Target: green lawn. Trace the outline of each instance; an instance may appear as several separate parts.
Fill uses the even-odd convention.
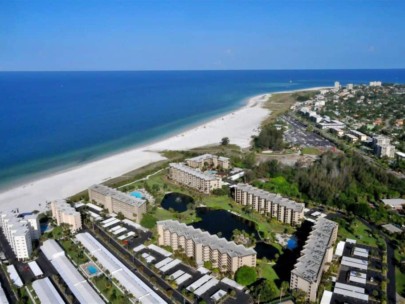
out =
[[[124,303],[128,303],[128,302],[123,293],[104,275],[100,275],[100,276],[93,277],[91,280],[109,301],[109,303],[118,304]]]
[[[396,266],[395,271],[396,289],[397,293],[403,296],[404,298],[405,294],[405,273],[402,273],[398,267],[397,268]]]
[[[339,224],[339,228],[338,235],[343,239],[344,239],[348,238],[357,240],[359,243],[368,245],[373,246],[377,246],[377,241],[378,241],[372,234],[368,227],[361,222],[357,220],[354,220],[353,225],[352,223],[354,233],[349,232],[344,226],[340,225]]]
[[[301,150],[302,154],[316,155],[319,155],[321,153],[317,148],[309,147],[305,147]]]
[[[85,254],[84,256],[83,250],[78,250],[78,245],[74,244],[72,240],[68,239],[63,239],[65,240],[59,240],[59,242],[70,258],[78,265],[88,262],[89,260]]]
[[[272,265],[267,263],[265,263],[258,259],[256,268],[258,272],[258,276],[262,278],[264,278],[275,283],[277,283],[275,281],[279,279],[279,278],[275,271],[274,270]],[[279,293],[280,291],[277,287],[277,292]]]

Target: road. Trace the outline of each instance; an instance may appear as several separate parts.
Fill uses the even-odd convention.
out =
[[[173,299],[172,299],[167,295],[167,291],[171,290],[173,294],[172,296],[177,302],[182,303],[192,303],[179,292],[171,287],[168,283],[150,269],[132,254],[131,254],[112,237],[105,232],[96,225],[94,225],[95,231],[92,230],[86,227],[86,231],[92,235],[101,243],[107,248],[109,248],[106,239],[110,241],[107,241],[116,249],[126,255],[126,259],[124,259],[113,251],[110,252],[115,256],[126,266],[135,274],[141,279],[161,297],[168,303],[173,303]],[[141,268],[144,270],[141,272],[137,271]],[[154,286],[154,285],[158,285],[159,289]],[[164,294],[161,290],[165,290]],[[127,261],[133,261],[131,263]],[[152,282],[156,282],[153,285]]]

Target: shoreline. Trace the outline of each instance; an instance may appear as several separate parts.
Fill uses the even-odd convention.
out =
[[[311,88],[261,94],[248,98],[243,106],[233,111],[210,118],[174,135],[167,134],[149,143],[141,144],[81,165],[76,166],[41,177],[35,180],[0,192],[0,205],[2,210],[19,208],[21,212],[35,210],[46,211],[46,202],[71,196],[84,190],[96,183],[101,183],[151,163],[167,159],[158,152],[166,150],[186,150],[212,144],[219,144],[222,137],[229,137],[232,144],[236,144],[243,148],[249,147],[253,135],[258,134],[261,123],[271,112],[262,106],[273,94],[277,94],[324,89],[324,87]]]

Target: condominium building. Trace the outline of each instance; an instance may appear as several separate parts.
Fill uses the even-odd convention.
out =
[[[325,218],[319,218],[314,225],[310,234],[293,269],[291,273],[290,286],[291,290],[302,289],[307,295],[307,299],[312,302],[316,301],[318,288],[321,281],[322,273],[327,270],[328,264],[332,261],[333,253],[333,246],[337,238],[338,224]]]
[[[145,199],[138,198],[127,194],[109,187],[102,185],[92,185],[88,190],[90,201],[93,201],[101,205],[105,208],[111,213],[115,213],[117,214],[121,212],[127,219],[133,220],[139,223],[141,222],[143,215],[146,211],[147,204]]]
[[[0,221],[3,233],[11,247],[17,258],[18,259],[26,259],[30,258],[32,251],[32,244],[31,229],[30,223],[22,218],[17,217],[17,214],[12,212],[0,212]]]
[[[73,233],[81,229],[82,225],[81,216],[79,212],[77,211],[69,204],[64,200],[56,200],[51,203],[52,217],[56,219],[57,225],[65,224],[69,225],[70,229]]]
[[[395,155],[395,146],[391,145],[390,142],[390,138],[387,137],[382,135],[380,135],[373,138],[373,148],[374,154],[378,156],[379,157],[383,157],[388,156],[386,157],[393,158]]]
[[[210,261],[214,268],[218,268],[221,272],[230,272],[235,273],[237,269],[243,266],[256,267],[256,252],[254,249],[245,247],[218,237],[217,235],[213,235],[180,222],[172,220],[166,220],[157,222],[158,237],[158,244],[164,246],[169,246],[175,251],[182,248],[187,256],[194,258],[198,265],[203,265],[204,262]]]
[[[351,129],[350,131],[349,129],[349,133],[354,136],[355,136],[362,142],[366,141],[368,137],[363,133],[360,132],[356,130]]]
[[[270,193],[247,184],[241,184],[241,183],[234,186],[234,200],[238,203],[245,206],[249,206],[253,209],[263,214],[273,217],[282,222],[293,225],[298,225],[304,217],[304,204],[293,201],[282,197],[278,194]]]
[[[230,167],[230,159],[228,158],[210,154],[205,154],[192,158],[186,159],[186,163],[189,167],[203,169],[205,165],[206,166],[214,167],[215,168],[219,167],[225,169],[229,169]]]
[[[220,177],[207,173],[199,171],[201,170],[194,169],[183,164],[179,163],[171,163],[169,166],[169,178],[176,182],[197,190],[204,193],[209,194],[213,190],[222,187],[222,181]]]

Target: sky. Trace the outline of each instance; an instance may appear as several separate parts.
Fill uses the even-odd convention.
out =
[[[405,68],[405,1],[353,0],[296,0],[240,1],[236,0],[222,1],[198,1],[188,0],[166,1],[150,0],[146,1],[62,0],[0,0],[0,71],[139,70],[192,70],[245,69],[344,69],[367,68]]]

